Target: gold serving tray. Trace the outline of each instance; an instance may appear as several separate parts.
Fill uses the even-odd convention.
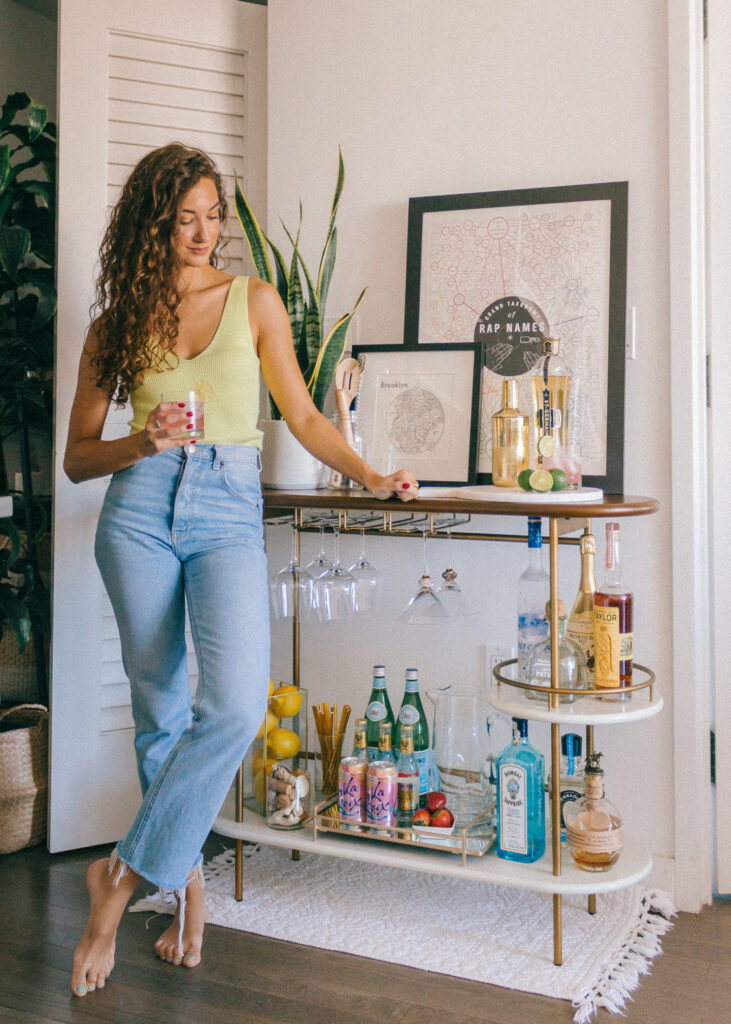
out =
[[[312,829],[315,841],[319,833],[336,834],[357,840],[384,842],[402,846],[434,850],[461,856],[464,864],[468,856],[483,856],[493,845],[495,838],[494,814],[495,804],[494,800],[466,826],[442,837],[416,832],[410,827],[378,825],[345,821],[339,817],[337,807],[337,795],[332,795],[316,803],[313,814],[303,822],[305,828]]]

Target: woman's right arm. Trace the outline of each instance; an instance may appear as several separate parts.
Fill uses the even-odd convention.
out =
[[[64,459],[64,470],[72,482],[77,483],[115,472],[167,449],[184,446],[189,440],[168,436],[179,432],[185,421],[176,409],[168,404],[158,405],[150,414],[143,430],[125,437],[109,441],[100,439],[110,404],[106,390],[97,386],[98,375],[91,363],[91,358],[99,343],[93,325],[87,337],[80,360],[76,391],[71,413],[68,438]]]

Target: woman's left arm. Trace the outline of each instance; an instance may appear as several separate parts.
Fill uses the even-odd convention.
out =
[[[293,434],[311,454],[334,469],[364,485],[375,496],[383,500],[394,495],[407,502],[418,496],[418,482],[411,471],[402,470],[385,477],[377,473],[352,450],[340,433],[316,408],[305,385],[293,348],[289,318],[276,289],[265,282],[252,278],[248,282],[249,319],[265,383]]]

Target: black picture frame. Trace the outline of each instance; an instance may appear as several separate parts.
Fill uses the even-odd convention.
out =
[[[581,204],[584,212],[596,209],[602,221],[601,237],[596,239],[598,273],[591,283],[602,296],[602,302],[588,310],[597,317],[591,329],[602,335],[596,343],[597,360],[604,369],[600,382],[593,381],[595,414],[591,423],[598,421],[591,438],[594,470],[583,474],[583,485],[600,487],[607,493],[623,492],[625,350],[627,258],[628,181],[611,182],[410,198],[409,202],[404,335],[405,348],[427,350],[437,345],[462,343],[475,336],[464,327],[468,320],[460,319],[460,331],[440,333],[428,325],[436,319],[431,311],[443,301],[445,310],[449,309],[448,289],[441,286],[437,276],[448,271],[439,268],[439,260],[431,257],[425,270],[424,247],[437,230],[448,230],[449,215],[455,212],[455,222],[469,212],[487,211],[490,225],[508,226],[506,241],[510,238],[509,227],[520,218],[530,224],[536,220],[536,207],[564,207],[568,204]],[[581,267],[581,254],[566,255],[560,239],[548,236],[561,262],[556,279],[534,272],[535,284],[529,292],[524,283],[514,288],[503,278],[493,296],[489,282],[482,290],[482,298],[470,301],[466,316],[473,316],[473,328],[500,296],[525,298],[542,310],[550,333],[561,335],[569,320],[557,314],[564,293],[569,298],[570,285],[577,277],[566,277],[567,268]],[[485,456],[487,414],[483,408],[481,416],[477,483],[492,483],[491,473],[478,470]],[[486,400],[495,393],[486,378],[483,389]],[[457,293],[464,299],[464,279],[458,283],[463,292]],[[488,235],[486,241],[490,246],[497,240]],[[467,288],[473,283],[467,270]],[[552,254],[545,254],[546,268]],[[527,270],[520,280],[524,281],[529,277]],[[601,204],[591,208],[582,204]],[[575,298],[581,287],[574,289]]]
[[[425,352],[407,349],[401,344],[353,345],[353,357],[365,356],[358,400],[358,432],[363,440],[365,458],[376,470],[385,474],[400,469],[411,469],[423,486],[456,486],[474,484],[476,480],[478,427],[484,346],[480,343],[430,346],[428,358]],[[427,391],[429,406],[424,408],[422,395],[412,394],[411,401],[420,403],[425,415],[444,416],[442,430],[434,441],[435,425],[429,437],[406,437],[404,446],[397,450],[388,440],[395,435],[394,424],[397,416],[408,414],[408,404],[404,403],[400,414],[382,391],[384,373],[394,372],[394,381],[387,384],[397,389],[393,398],[399,398],[411,375],[416,384],[426,376],[437,377],[453,373],[455,377],[455,392],[448,407],[444,408],[444,395]],[[436,447],[416,450],[420,445],[429,445],[433,440]],[[430,427],[422,422],[422,433]],[[398,462],[393,465],[389,450]],[[450,368],[450,353],[455,357]]]

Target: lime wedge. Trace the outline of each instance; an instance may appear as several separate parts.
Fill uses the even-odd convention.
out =
[[[553,486],[553,478],[550,472],[539,469],[532,472],[529,479],[530,486],[533,491],[544,492],[550,491]]]
[[[530,482],[530,478],[533,470],[528,467],[520,472],[517,479],[518,480],[518,484],[523,490],[528,491],[532,490]]]
[[[566,473],[560,468],[554,468],[549,471],[553,481],[552,490],[559,491],[566,489],[568,486],[568,478]]]
[[[548,434],[540,437],[537,444],[537,448],[540,455],[544,457],[549,457],[553,455],[555,451],[556,445],[555,439],[552,435]]]
[[[202,401],[210,401],[214,396],[214,390],[211,384],[206,381],[198,381],[193,386],[192,390],[196,391]]]

